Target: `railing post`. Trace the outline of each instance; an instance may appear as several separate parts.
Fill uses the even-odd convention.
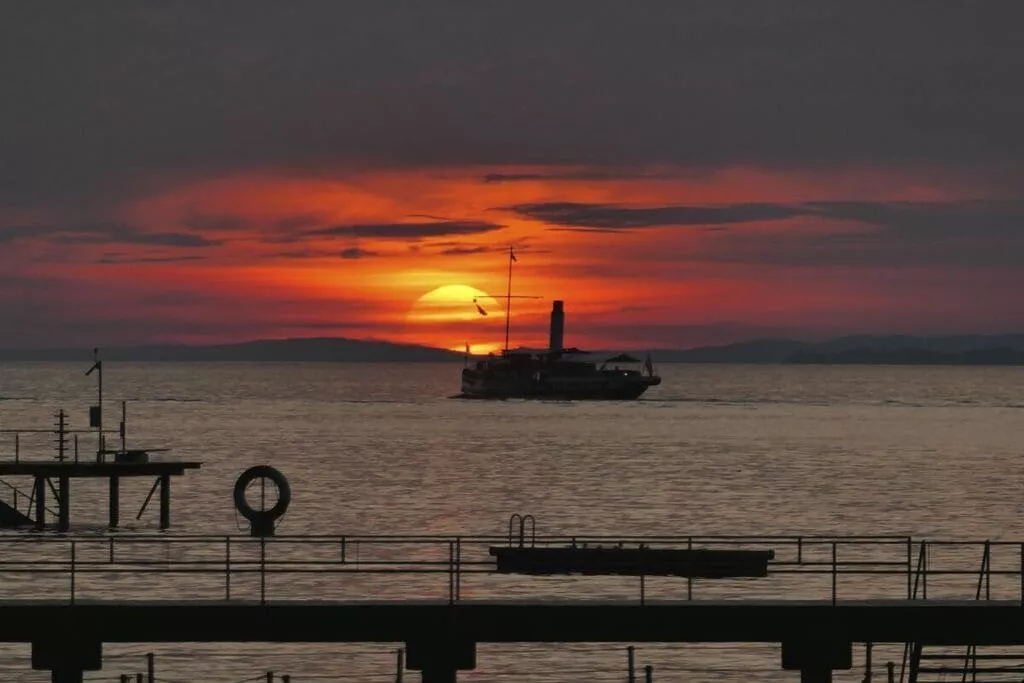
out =
[[[155,674],[155,654],[151,652],[146,654],[147,664],[147,683],[155,683],[156,679]]]
[[[635,672],[635,647],[631,645],[627,647],[627,683],[636,683]]]
[[[266,600],[266,574],[265,537],[260,536],[260,600],[261,604],[265,604]]]
[[[227,536],[225,539],[225,547],[226,551],[225,558],[225,600],[229,602],[230,598],[231,572],[231,537]]]
[[[991,600],[991,566],[992,562],[990,541],[986,539],[985,544],[986,568],[985,579],[986,600]]]
[[[461,537],[456,537],[455,568],[455,599],[456,601],[460,600],[461,594]]]
[[[644,667],[645,675],[645,683],[653,683],[653,665],[647,665]]]
[[[895,683],[895,663],[891,661],[886,663],[887,673],[887,683]]]
[[[922,555],[923,561],[922,568],[923,566],[922,579],[922,599],[927,601],[927,584],[929,569],[929,561],[928,544],[927,540],[922,540]]]
[[[266,683],[274,683],[274,672],[272,671],[267,671],[266,674]]]
[[[692,600],[693,584],[693,580],[692,576],[687,575],[687,599],[688,601]],[[692,536],[689,536],[687,540],[687,549],[692,550],[693,541]]]
[[[396,666],[395,683],[403,683],[404,661],[404,648],[400,648],[396,650]]]
[[[454,585],[455,581],[454,576],[455,554],[454,545],[454,541],[449,541],[449,565],[448,569],[449,579],[449,603],[450,605],[454,603],[454,592],[455,590]]]
[[[835,605],[837,600],[837,544],[834,539],[832,542],[832,604]]]

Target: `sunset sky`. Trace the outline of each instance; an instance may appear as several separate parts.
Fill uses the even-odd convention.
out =
[[[63,347],[166,342],[209,343],[265,338],[344,336],[488,351],[502,345],[504,295],[510,245],[514,246],[513,294],[540,298],[512,300],[511,345],[544,344],[551,299],[566,300],[568,344],[608,348],[685,347],[770,336],[818,339],[852,333],[1024,332],[1024,57],[1021,2],[520,2],[237,2],[182,2],[4,3],[0,22],[0,347]]]

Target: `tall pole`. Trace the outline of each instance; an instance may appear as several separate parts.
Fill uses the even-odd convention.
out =
[[[103,432],[103,373],[102,362],[99,360],[98,347],[94,352],[95,365],[97,369],[97,403],[99,411],[99,415],[97,428],[98,440],[98,449],[101,451],[105,449],[103,442],[104,437]]]
[[[511,291],[512,267],[514,257],[513,252],[513,248],[510,244],[509,249],[508,280],[507,283],[506,308],[505,344],[504,345],[505,350],[507,351],[509,347],[509,329],[510,321]]]
[[[97,460],[102,460],[103,442],[103,423],[102,410],[103,400],[102,362],[99,358],[99,352],[98,348],[94,348],[94,364],[85,374],[89,377],[95,370],[97,373],[97,400],[95,424],[89,426],[95,426],[97,430]],[[91,418],[90,422],[94,422]]]

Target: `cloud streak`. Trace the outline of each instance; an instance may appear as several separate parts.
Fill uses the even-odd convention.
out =
[[[94,223],[75,225],[24,225],[0,226],[0,244],[34,240],[62,244],[125,244],[190,248],[213,247],[223,245],[222,241],[191,233],[179,232],[148,232],[139,227],[122,223]]]
[[[722,206],[676,206],[630,207],[618,205],[563,202],[522,204],[504,208],[524,217],[552,225],[599,230],[622,230],[640,228],[698,225],[724,225],[785,219],[806,213],[798,207],[769,204],[737,204]]]
[[[307,231],[305,235],[311,237],[354,237],[403,240],[465,235],[478,235],[503,230],[506,226],[486,221],[434,221],[432,222],[385,223],[340,225]]]

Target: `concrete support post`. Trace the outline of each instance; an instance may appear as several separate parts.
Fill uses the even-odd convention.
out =
[[[160,476],[160,530],[167,530],[170,526],[170,476],[165,474]]]
[[[436,636],[408,642],[406,646],[406,655],[407,669],[420,670],[422,683],[457,683],[457,670],[473,670],[476,664],[476,650],[474,641],[458,638]]]
[[[70,480],[68,476],[63,475],[59,477],[58,493],[59,497],[58,503],[59,519],[58,530],[61,532],[67,532],[70,527]]]
[[[802,640],[784,641],[782,645],[782,668],[788,670],[799,670],[801,683],[832,683],[832,670],[847,670],[852,668],[852,643],[844,641],[822,639]]]
[[[109,480],[109,493],[108,497],[109,507],[109,524],[110,528],[117,528],[119,524],[119,477],[113,476]]]
[[[50,640],[32,642],[32,668],[36,670],[51,670],[51,683],[83,683],[85,671],[96,671],[101,669],[102,657],[102,644],[98,641],[87,640],[72,630],[73,626],[65,625],[64,629],[54,634]]]

